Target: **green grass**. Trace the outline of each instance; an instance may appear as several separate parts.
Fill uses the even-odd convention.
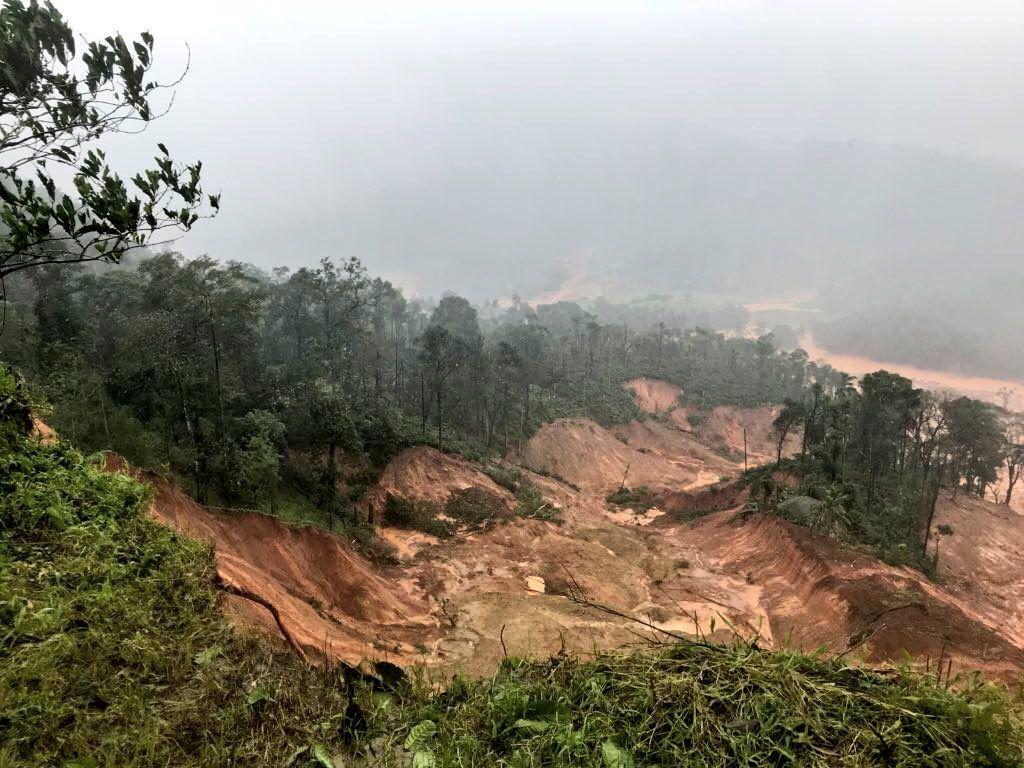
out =
[[[334,675],[312,669],[254,639],[233,635],[218,606],[210,548],[180,537],[146,518],[147,489],[130,478],[106,474],[67,446],[44,447],[19,435],[0,438],[0,766],[284,765],[297,749],[338,742],[337,723],[346,703]]]
[[[763,652],[749,646],[679,645],[658,653],[610,654],[586,662],[563,655],[547,661],[507,660],[491,679],[435,682],[418,673],[397,694],[385,695],[367,685],[356,692],[370,729],[351,746],[345,744],[347,693],[338,670],[315,670],[262,641],[233,634],[219,608],[211,550],[147,519],[148,489],[129,478],[107,474],[67,445],[42,446],[21,433],[18,388],[0,375],[0,768],[102,766],[329,766],[330,756],[346,751],[346,765],[403,766],[780,766],[1021,766],[1022,732],[1017,710],[1004,691],[972,681],[959,693],[905,672],[883,676],[796,654]]]
[[[622,766],[710,768],[716,766],[890,766],[895,767],[1020,766],[1022,739],[1019,721],[1002,693],[976,683],[958,694],[908,672],[884,676],[799,654],[761,651],[749,645],[680,644],[658,653],[608,654],[586,662],[564,656],[540,663],[508,659],[493,678],[481,681],[455,680],[439,695],[427,680],[419,679],[402,701],[369,702],[380,767],[404,765],[409,752],[420,753],[420,765],[461,766]]]

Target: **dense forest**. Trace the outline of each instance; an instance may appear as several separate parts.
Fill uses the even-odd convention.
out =
[[[909,379],[885,370],[864,375],[856,386],[849,376],[831,390],[814,381],[799,400],[788,399],[773,423],[781,446],[787,432],[801,430],[801,451],[790,463],[801,474],[801,487],[820,502],[808,505],[792,504],[771,496],[772,489],[764,487],[764,502],[791,519],[838,538],[872,545],[885,559],[914,563],[933,570],[938,550],[929,561],[928,549],[936,503],[941,488],[996,500],[1008,505],[1012,499],[1022,450],[1018,422],[990,404],[966,397],[928,392],[915,387]],[[1000,470],[1007,467],[1006,482],[999,486]]]
[[[607,425],[641,416],[622,384],[637,376],[660,377],[680,384],[690,405],[781,405],[775,426],[780,453],[787,434],[801,434],[801,454],[790,461],[820,505],[794,513],[778,495],[763,500],[770,508],[829,535],[869,544],[885,558],[929,568],[930,521],[940,487],[1011,502],[1021,446],[1009,415],[979,400],[926,393],[901,376],[880,370],[860,380],[809,360],[804,351],[779,352],[770,336],[748,339],[696,328],[604,323],[572,301],[532,306],[520,300],[478,308],[453,293],[436,301],[409,299],[390,282],[371,277],[356,259],[266,274],[250,265],[184,258],[169,252],[137,259],[119,268],[43,267],[9,281],[7,326],[0,340],[0,354],[23,371],[52,408],[53,425],[86,450],[116,450],[141,466],[168,468],[203,503],[258,509],[327,525],[361,524],[354,504],[390,458],[408,445],[426,444],[476,457],[506,455],[545,422],[564,416],[587,416]],[[997,485],[1002,466],[1010,466],[1009,484]]]
[[[87,450],[112,449],[145,466],[166,466],[189,483],[199,500],[272,509],[279,494],[320,507],[344,504],[332,495],[342,464],[379,466],[402,447],[421,442],[474,455],[506,453],[544,422],[562,416],[589,416],[609,425],[638,415],[622,383],[637,375],[663,376],[680,384],[694,403],[706,407],[721,404],[759,405],[798,397],[812,381],[833,388],[842,375],[808,360],[804,352],[780,353],[768,337],[751,341],[693,327],[636,328],[626,323],[603,323],[571,301],[533,307],[519,300],[478,310],[462,297],[447,294],[438,301],[411,300],[389,282],[369,276],[359,262],[324,259],[318,268],[280,269],[267,276],[252,266],[162,253],[116,269],[44,267],[8,282],[7,327],[0,339],[0,354],[23,371],[52,405],[54,426]]]

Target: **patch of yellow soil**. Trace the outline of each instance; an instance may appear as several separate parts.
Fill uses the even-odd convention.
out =
[[[41,420],[31,415],[31,430],[29,435],[44,445],[51,445],[57,442],[57,438],[55,431]]]
[[[623,387],[632,392],[638,407],[645,412],[651,414],[666,413],[680,405],[679,398],[682,392],[681,388],[666,381],[658,379],[640,378],[627,381]]]
[[[641,486],[674,487],[691,483],[696,477],[695,471],[655,455],[642,453],[625,442],[615,438],[612,433],[588,419],[560,419],[545,425],[528,441],[516,458],[523,466],[541,473],[549,474],[585,489],[611,491],[624,483],[631,487]]]

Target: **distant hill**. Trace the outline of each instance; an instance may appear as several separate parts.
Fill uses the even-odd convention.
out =
[[[571,279],[579,291],[594,292],[601,289],[753,291],[764,293],[845,281],[848,276],[896,264],[921,265],[979,258],[1000,262],[1016,254],[1024,240],[1024,168],[905,147],[862,143],[790,142],[739,139],[687,125],[621,128],[609,120],[607,124],[535,125],[529,131],[495,132],[490,147],[462,141],[459,132],[426,127],[415,143],[384,137],[361,162],[371,169],[386,155],[388,172],[338,179],[346,207],[341,242],[354,252],[368,254],[383,271],[422,272],[416,265],[431,263],[421,290],[437,292],[451,286],[483,299],[499,286],[526,296],[553,290]]]

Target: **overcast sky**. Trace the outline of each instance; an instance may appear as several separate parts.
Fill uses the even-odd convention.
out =
[[[216,222],[204,222],[178,246],[186,253],[248,260],[263,265],[311,263],[335,250],[357,218],[378,215],[364,200],[387,208],[389,190],[409,183],[408,174],[441,173],[460,164],[458,146],[471,147],[477,159],[494,146],[494,163],[510,163],[508,137],[569,128],[696,125],[742,138],[852,140],[910,145],[1024,165],[1024,2],[863,1],[749,2],[466,2],[263,2],[111,0],[63,0],[59,4],[75,30],[87,36],[153,31],[161,72],[168,76],[185,61],[185,42],[192,48],[191,72],[178,91],[173,111],[143,137],[121,140],[111,147],[125,171],[149,159],[154,142],[162,139],[178,158],[202,158],[209,184],[223,191],[223,213]],[[420,258],[358,252],[372,270],[386,273],[412,288],[435,289]],[[416,244],[416,219],[403,219],[405,244]]]

